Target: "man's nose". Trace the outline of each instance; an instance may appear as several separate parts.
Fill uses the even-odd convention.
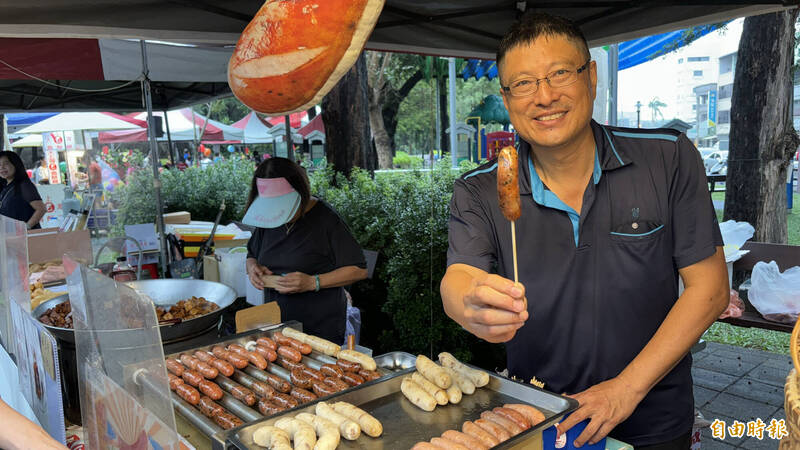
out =
[[[552,88],[547,80],[543,79],[538,81],[538,86],[537,90],[534,94],[534,99],[537,105],[544,106],[548,106],[554,102],[559,98],[560,94],[556,90]]]

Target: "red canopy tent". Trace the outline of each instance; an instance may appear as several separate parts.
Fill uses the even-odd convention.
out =
[[[302,121],[307,118],[307,111],[302,111],[290,115],[290,126],[295,129],[299,128],[303,125]],[[285,120],[284,116],[278,116],[274,117],[269,117],[265,119],[273,126],[279,124],[283,124]]]

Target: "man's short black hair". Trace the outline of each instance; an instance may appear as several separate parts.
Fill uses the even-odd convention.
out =
[[[557,16],[531,10],[524,14],[518,21],[514,23],[501,40],[496,55],[496,63],[499,68],[506,53],[517,45],[531,43],[541,36],[562,36],[574,42],[577,48],[585,54],[586,58],[590,58],[589,48],[584,35],[580,28],[572,21],[563,17]]]

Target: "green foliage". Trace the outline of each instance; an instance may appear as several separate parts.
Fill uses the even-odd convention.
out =
[[[311,174],[312,191],[331,205],[344,219],[363,248],[377,250],[380,254],[373,279],[354,285],[354,304],[363,310],[362,341],[380,353],[396,350],[436,355],[440,351],[447,350],[464,359],[489,368],[504,366],[504,347],[478,340],[445,315],[439,291],[439,284],[445,272],[448,242],[447,229],[453,182],[463,171],[475,168],[474,164],[465,163],[457,170],[449,169],[449,160],[441,160],[432,171],[388,172],[377,174],[373,179],[366,171],[354,170],[349,180],[328,168]]]
[[[250,188],[254,167],[251,162],[235,159],[217,162],[204,169],[197,167],[191,167],[183,171],[175,169],[165,170],[160,173],[164,211],[190,211],[193,220],[214,221],[221,203],[225,199],[226,207],[220,222],[224,224],[243,218],[245,205]],[[132,174],[125,185],[119,185],[114,193],[114,201],[120,205],[117,224],[114,231],[117,235],[122,232],[124,225],[155,222],[156,210],[153,192],[153,175],[151,170],[141,169]]]
[[[402,169],[417,169],[422,168],[423,164],[423,159],[418,156],[412,156],[407,153],[402,151],[398,151],[393,159],[393,163],[394,167]]]
[[[211,119],[229,125],[245,117],[250,112],[250,108],[243,104],[235,97],[231,96],[226,98],[221,99],[210,102],[210,109],[208,104],[197,105],[192,108],[201,115],[206,115]]]
[[[128,169],[132,167],[137,168],[142,166],[145,157],[147,153],[141,149],[135,148],[110,148],[107,154],[101,154],[101,158],[113,169],[115,170],[123,181],[126,179]]]

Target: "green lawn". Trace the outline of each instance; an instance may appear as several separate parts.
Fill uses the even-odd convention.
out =
[[[726,323],[715,322],[703,337],[708,341],[764,350],[789,355],[790,333],[750,328],[737,327]],[[793,194],[793,208],[787,216],[788,226],[788,243],[794,245],[800,245],[800,194]],[[724,201],[725,192],[715,192],[711,194],[713,200]],[[718,220],[722,222],[723,211],[718,208],[717,213]]]

